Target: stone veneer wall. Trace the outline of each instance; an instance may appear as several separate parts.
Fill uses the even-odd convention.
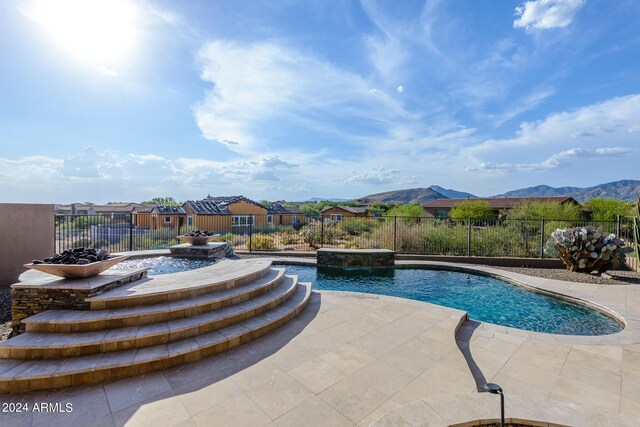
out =
[[[199,245],[183,244],[172,246],[170,248],[170,252],[172,256],[184,257],[188,258],[209,259],[214,258],[219,259],[225,257],[228,250],[229,243],[210,243],[206,245]],[[230,252],[233,252],[232,247]]]
[[[317,266],[322,267],[363,268],[371,268],[394,267],[395,252],[390,250],[382,249],[368,250],[346,249],[328,249],[324,248],[317,250]]]
[[[12,308],[12,337],[25,331],[25,326],[20,322],[24,319],[46,310],[66,309],[79,310],[88,310],[90,305],[85,299],[99,295],[107,291],[127,283],[142,279],[147,277],[147,270],[141,270],[131,274],[120,277],[101,286],[92,289],[70,288],[56,288],[43,286],[21,287],[13,287],[11,291],[11,295],[13,299]]]

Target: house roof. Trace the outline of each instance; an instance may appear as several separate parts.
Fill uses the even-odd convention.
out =
[[[271,203],[267,208],[268,213],[271,214],[303,214],[303,212],[297,207],[285,207],[278,203]]]
[[[321,210],[321,213],[329,210],[335,208],[337,208],[348,212],[357,214],[358,213],[366,213],[370,210],[365,206],[352,207],[350,206],[345,206],[331,205],[333,206],[328,206]]]
[[[148,205],[144,204],[144,205],[135,206],[133,210],[134,212],[143,213],[149,213],[157,206],[155,205]]]
[[[110,203],[105,205],[94,205],[93,207],[96,213],[121,213],[132,212],[136,208],[140,208],[142,209],[147,207],[147,205],[140,204],[134,203]]]
[[[476,201],[486,201],[492,209],[509,209],[517,204],[528,201],[549,202],[566,203],[568,202],[577,204],[576,200],[569,196],[550,196],[546,197],[515,197],[509,198],[505,197],[497,198],[478,198],[470,199],[464,198],[437,199],[421,205],[424,208],[450,208],[460,203],[471,200]]]
[[[252,200],[240,195],[241,196],[220,196],[216,197],[208,196],[204,199],[199,201],[186,201],[183,206],[188,205],[196,214],[231,214],[227,206],[241,201],[255,205],[266,209],[264,206]]]
[[[152,212],[155,212],[161,214],[186,214],[186,213],[185,209],[181,206],[172,206],[158,205],[154,207],[153,208]]]

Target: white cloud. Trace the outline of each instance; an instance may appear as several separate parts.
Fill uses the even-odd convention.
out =
[[[640,152],[638,149],[621,147],[603,147],[594,149],[584,148],[574,148],[557,153],[550,156],[545,160],[539,163],[500,163],[482,162],[476,166],[469,167],[468,170],[473,171],[486,171],[504,173],[509,172],[546,171],[570,165],[572,159],[614,159],[620,156],[637,156]]]
[[[258,181],[280,181],[280,178],[272,171],[259,171],[251,174],[251,180]]]
[[[348,183],[359,183],[376,185],[392,183],[400,173],[400,169],[389,169],[382,167],[377,167],[365,171],[359,174],[352,176],[342,181]]]
[[[115,157],[111,152],[107,151],[100,153],[92,146],[86,146],[83,150],[81,154],[64,159],[59,170],[60,174],[68,177],[91,178],[100,178],[109,175],[117,165],[117,161]]]
[[[286,168],[297,167],[298,165],[281,160],[278,156],[273,156],[269,157],[263,158],[259,161],[261,165],[266,168]]]
[[[638,145],[637,136],[626,131],[637,122],[637,117],[640,117],[640,93],[626,96],[613,98],[602,102],[582,107],[571,111],[552,114],[542,120],[535,122],[522,122],[515,138],[501,139],[491,139],[476,147],[472,147],[468,150],[475,155],[511,151],[523,146],[530,151],[532,146],[539,150],[541,147],[554,149],[563,148],[570,149],[576,136],[581,137],[597,135],[592,143],[602,145],[603,143],[619,145],[623,143],[631,147]]]
[[[397,92],[402,93],[404,92],[404,88],[403,85],[400,85],[396,88]]]
[[[346,122],[361,121],[378,128],[386,124],[405,119],[408,115],[399,103],[382,91],[370,92],[371,82],[360,76],[309,54],[272,42],[246,44],[218,41],[213,41],[201,48],[202,80],[213,83],[204,100],[194,107],[195,118],[205,138],[225,144],[228,149],[245,154],[254,153],[257,147],[263,148],[273,136],[267,131],[269,121],[276,120],[293,125],[303,123],[306,128],[321,132],[339,131],[352,136],[351,128],[334,129],[333,118],[351,118]]]
[[[585,0],[536,0],[532,1],[526,1],[523,6],[516,7],[515,14],[518,18],[513,21],[513,28],[524,28],[528,30],[535,29],[561,28],[570,25],[574,17],[578,11],[585,4]]]

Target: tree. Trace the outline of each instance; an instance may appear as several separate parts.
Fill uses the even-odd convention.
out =
[[[380,216],[386,214],[392,207],[393,206],[389,203],[382,202],[376,201],[371,204],[368,208],[371,213],[376,216]]]
[[[386,211],[386,216],[393,217],[393,216],[404,217],[418,218],[424,215],[422,207],[418,204],[404,204],[402,205],[398,205]]]
[[[266,200],[261,200],[259,203],[266,208],[267,206],[268,208],[271,204],[271,202],[265,199]]]
[[[585,206],[590,213],[590,216],[593,221],[616,221],[618,216],[629,216],[633,215],[633,204],[612,198],[594,198],[584,203]]]
[[[463,220],[468,218],[477,219],[495,219],[496,215],[486,200],[473,200],[466,200],[455,205],[449,212],[449,217],[455,220]]]
[[[532,201],[525,201],[515,205],[507,214],[507,219],[513,220],[534,219],[564,220],[575,221],[582,219],[583,215],[581,206],[571,203],[567,203]]]
[[[155,197],[150,200],[151,201],[145,201],[141,203],[143,204],[149,204],[167,206],[180,206],[183,204],[179,202],[178,202],[172,197],[166,196],[168,197]]]

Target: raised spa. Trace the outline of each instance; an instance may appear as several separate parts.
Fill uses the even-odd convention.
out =
[[[386,269],[382,270],[322,268],[286,265],[286,274],[297,274],[301,282],[312,282],[314,289],[360,292],[393,296],[427,302],[467,311],[469,317],[476,320],[525,330],[566,335],[604,335],[619,332],[623,327],[619,322],[597,310],[556,297],[540,294],[494,278],[473,274],[450,271],[419,269]]]
[[[208,266],[216,262],[216,259],[195,259],[176,257],[160,256],[158,257],[139,258],[129,259],[122,262],[111,268],[121,269],[140,268],[148,268],[148,275],[150,276],[174,273],[191,270]]]

